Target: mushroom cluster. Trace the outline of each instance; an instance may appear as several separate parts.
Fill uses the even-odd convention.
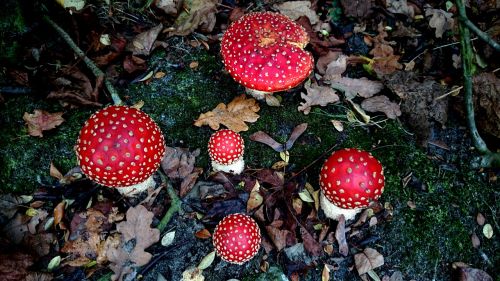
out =
[[[263,99],[265,94],[286,90],[297,86],[307,78],[313,69],[313,56],[303,48],[309,43],[309,36],[303,27],[284,15],[270,12],[257,12],[247,14],[231,24],[223,35],[221,46],[221,53],[225,67],[232,77],[246,88],[248,93],[258,99]]]
[[[212,134],[208,143],[208,150],[214,171],[222,171],[235,174],[240,174],[244,168],[244,161],[243,157],[244,153],[244,140],[239,134],[229,129],[222,129]]]
[[[352,148],[347,148],[333,152],[331,156],[326,160],[321,169],[319,181],[321,189],[320,201],[322,209],[327,217],[338,220],[343,214],[346,220],[353,219],[358,212],[369,206],[372,201],[376,201],[380,197],[384,190],[384,184],[385,180],[382,164],[368,152]]]
[[[255,220],[245,214],[238,213],[234,214],[231,214],[225,217],[219,222],[214,231],[213,238],[213,244],[217,254],[225,261],[227,262],[241,265],[254,257],[260,248],[261,240],[261,235],[260,230]]]
[[[154,186],[152,175],[158,168],[165,152],[165,142],[161,131],[157,124],[145,113],[133,107],[121,106],[109,106],[93,114],[86,122],[80,132],[75,149],[79,166],[84,174],[92,180],[105,186],[117,188],[122,194],[133,195],[144,190],[149,186]]]

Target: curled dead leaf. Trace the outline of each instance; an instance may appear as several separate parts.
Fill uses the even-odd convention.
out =
[[[312,106],[318,105],[321,106],[325,106],[331,103],[339,102],[339,98],[335,91],[330,87],[324,86],[320,86],[315,83],[307,83],[304,85],[307,92],[307,94],[301,93],[301,97],[305,100],[305,102],[301,102],[298,108],[298,111],[302,111],[306,115],[310,113]]]
[[[63,112],[50,113],[43,110],[35,109],[33,115],[26,112],[24,113],[23,118],[26,123],[28,127],[28,135],[34,136],[43,137],[43,131],[48,130],[54,129],[65,121],[62,117]]]

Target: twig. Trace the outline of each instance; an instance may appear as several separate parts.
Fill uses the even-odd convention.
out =
[[[458,87],[434,99],[436,101],[441,99],[449,95],[459,91],[464,88],[462,87],[464,86],[459,86],[461,87]]]
[[[481,30],[468,19],[464,12],[464,15],[460,14],[460,18],[461,22],[467,26],[470,30],[474,32],[477,36],[488,44],[497,51],[500,51],[500,44],[499,44],[495,41],[486,33]]]
[[[96,77],[106,77],[103,71],[98,68],[92,60],[88,58],[85,54],[76,44],[71,38],[68,33],[65,32],[58,24],[51,20],[48,16],[44,16],[43,19],[58,32],[58,33],[76,54],[80,58],[81,58]],[[108,91],[111,95],[114,104],[117,105],[123,104],[123,103],[116,90],[108,79],[104,78],[104,83]]]
[[[173,215],[181,210],[182,201],[180,199],[177,195],[171,184],[167,184],[167,192],[169,196],[171,199],[170,206],[158,225],[157,227],[162,233],[171,219]],[[163,183],[164,182],[166,182],[165,175],[161,174]]]
[[[472,79],[472,73],[473,57],[472,45],[470,39],[470,32],[467,26],[461,21],[459,25],[461,49],[464,83],[464,93],[467,121],[468,125],[474,145],[479,152],[483,154],[480,165],[483,166],[489,166],[500,165],[500,153],[495,153],[491,152],[477,130],[474,113]],[[457,7],[461,18],[466,18],[465,6],[462,0],[456,0]]]

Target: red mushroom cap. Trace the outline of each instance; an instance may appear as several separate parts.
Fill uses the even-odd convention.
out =
[[[214,161],[220,164],[224,165],[228,165],[236,161],[242,157],[244,153],[244,142],[242,137],[237,133],[231,130],[227,129],[222,129],[212,134],[209,140],[208,145],[208,150],[210,158]]]
[[[385,179],[383,173],[383,168],[380,162],[372,156],[369,152],[349,148],[336,151],[326,160],[321,170],[319,182],[324,195],[332,203],[341,208],[350,209],[367,207],[371,201],[377,200],[383,192]]]
[[[311,54],[303,49],[309,41],[308,35],[303,27],[284,15],[270,12],[257,12],[245,15],[237,21],[231,24],[224,34],[221,44],[221,52],[224,64],[229,73],[238,83],[242,84],[247,88],[267,92],[274,92],[286,90],[296,86],[308,77],[313,68],[313,59]]]
[[[238,213],[226,216],[219,222],[215,229],[213,236],[213,244],[218,255],[224,260],[231,263],[241,264],[253,258],[259,250],[261,242],[261,234],[258,226],[254,219],[247,215]]]
[[[135,108],[124,106],[109,106],[93,114],[86,122],[80,132],[76,147],[76,151],[78,162],[83,172],[91,179],[100,184],[111,187],[129,186],[143,182],[155,172],[159,166],[165,152],[165,144],[163,135],[156,123],[145,113]]]

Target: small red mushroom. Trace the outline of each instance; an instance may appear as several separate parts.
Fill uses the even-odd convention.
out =
[[[246,88],[247,92],[258,99],[263,99],[266,94],[290,89],[302,83],[313,70],[313,56],[303,48],[309,43],[309,36],[303,27],[284,15],[270,12],[256,12],[247,14],[231,24],[223,35],[221,46],[221,53],[225,67],[232,77]]]
[[[121,106],[109,106],[93,114],[86,122],[82,128],[75,148],[78,162],[84,174],[94,181],[105,186],[117,188],[122,194],[133,195],[154,185],[152,175],[158,168],[165,152],[165,142],[161,131],[157,124],[145,113],[133,107]]]
[[[208,143],[208,149],[209,155],[212,161],[212,166],[215,171],[222,171],[235,174],[240,174],[244,168],[244,161],[243,157],[244,151],[244,139],[237,133],[228,129],[222,129],[212,134]]]
[[[384,184],[385,180],[382,164],[368,152],[352,148],[347,148],[333,152],[331,156],[326,160],[321,169],[319,181],[321,189],[320,203],[325,215],[330,218],[338,220],[343,214],[346,220],[353,219],[358,212],[369,206],[372,201],[376,201],[380,197],[384,190]]]
[[[217,253],[224,261],[241,265],[255,256],[260,248],[261,240],[261,234],[258,226],[254,219],[247,215],[239,213],[231,214],[225,217],[219,222],[214,231],[213,238],[213,244]]]

